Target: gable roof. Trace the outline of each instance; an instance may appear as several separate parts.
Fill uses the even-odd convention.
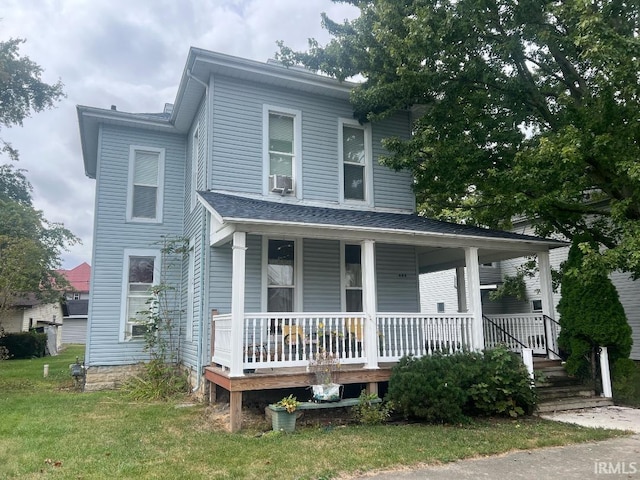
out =
[[[60,269],[56,272],[65,277],[74,291],[83,292],[90,292],[90,287],[91,267],[88,263],[84,262],[83,263],[69,270]]]
[[[331,208],[254,199],[225,193],[202,191],[198,193],[210,211],[217,216],[220,223],[268,224],[273,223],[325,228],[345,228],[376,232],[391,232],[453,237],[463,237],[481,239],[490,239],[536,243],[549,247],[565,246],[565,242],[505,231],[458,224],[436,220],[415,214],[386,212],[340,208]]]

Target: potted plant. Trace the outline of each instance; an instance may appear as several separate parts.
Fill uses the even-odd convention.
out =
[[[268,407],[272,412],[271,416],[272,420],[272,428],[274,431],[278,431],[282,430],[287,433],[291,433],[295,430],[295,426],[297,414],[296,411],[300,403],[292,394],[286,397],[285,397],[276,403],[271,405]]]
[[[342,394],[342,385],[337,383],[337,377],[340,366],[339,360],[337,356],[324,350],[318,353],[315,358],[309,362],[309,371],[315,374],[316,382],[312,387],[313,399],[318,402],[335,402],[340,401]]]

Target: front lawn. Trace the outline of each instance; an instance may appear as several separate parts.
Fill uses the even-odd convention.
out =
[[[354,426],[329,428],[306,427],[291,435],[284,435],[273,432],[261,434],[268,429],[265,423],[237,434],[229,434],[211,422],[211,408],[201,404],[189,407],[183,406],[184,399],[171,403],[148,403],[131,401],[119,392],[79,393],[73,390],[68,367],[82,351],[81,347],[71,347],[56,357],[0,362],[0,478],[41,479],[143,479],[160,478],[183,479],[213,478],[282,479],[328,479],[343,473],[353,473],[411,465],[442,463],[464,458],[502,453],[514,449],[526,449],[611,438],[622,432],[592,429],[531,418],[516,420],[484,420],[462,427],[418,425]],[[49,378],[43,378],[43,366],[49,364]]]

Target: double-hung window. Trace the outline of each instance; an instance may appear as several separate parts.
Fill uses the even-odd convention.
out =
[[[361,125],[355,121],[341,119],[339,135],[340,142],[340,171],[342,200],[348,202],[371,203],[372,177],[371,152],[371,140],[370,127]]]
[[[121,340],[144,337],[146,331],[147,313],[151,307],[149,302],[152,298],[151,287],[159,282],[160,254],[153,250],[125,250],[123,275],[122,312],[123,324]]]
[[[295,272],[295,244],[293,240],[281,240],[269,239],[267,249],[268,253],[267,264],[267,311],[272,312],[293,312],[295,305],[295,287],[296,283]]]
[[[265,156],[264,160],[265,182],[265,193],[273,192],[283,194],[294,194],[299,197],[300,193],[301,178],[300,174],[301,168],[301,115],[300,111],[276,107],[272,107],[265,105],[263,113],[264,128],[263,132]]]
[[[344,276],[345,298],[345,311],[350,312],[363,312],[362,271],[361,258],[361,245],[350,245],[348,244],[344,246]]]
[[[128,221],[156,223],[162,223],[163,190],[164,176],[164,149],[147,147],[131,146],[130,149],[127,217]]]

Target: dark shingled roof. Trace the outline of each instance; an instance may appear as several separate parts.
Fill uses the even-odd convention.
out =
[[[201,191],[197,193],[225,220],[279,222],[333,226],[349,226],[374,229],[389,229],[410,232],[432,233],[442,235],[452,235],[539,242],[547,244],[557,242],[559,247],[565,244],[562,242],[504,231],[451,223],[431,219],[415,214],[408,214],[319,207],[254,199],[221,193]]]
[[[63,305],[63,316],[88,316],[88,300],[67,300]]]

